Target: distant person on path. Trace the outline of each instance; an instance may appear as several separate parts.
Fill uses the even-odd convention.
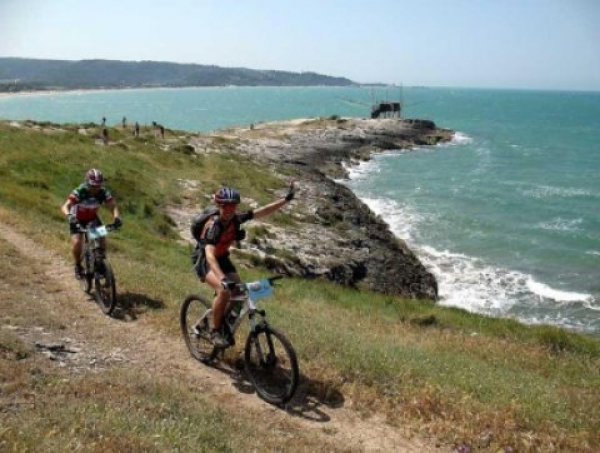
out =
[[[234,241],[239,241],[245,238],[245,232],[241,228],[242,224],[253,219],[259,219],[275,212],[294,199],[295,193],[294,181],[291,181],[287,195],[282,198],[262,207],[252,210],[236,212],[237,207],[241,200],[240,194],[235,188],[223,187],[212,196],[218,210],[201,226],[198,220],[202,214],[192,221],[192,235],[196,239],[197,244],[192,256],[196,273],[202,282],[206,282],[215,292],[216,296],[212,302],[213,314],[211,321],[211,340],[216,347],[228,347],[228,340],[223,336],[222,327],[224,317],[231,311],[230,300],[233,286],[241,281],[236,269],[229,257],[229,250]]]
[[[122,119],[122,127],[124,130],[127,126],[126,118],[125,115]]]
[[[104,128],[106,124],[106,118],[104,117],[102,118],[101,127]]]
[[[165,129],[163,125],[159,125],[160,134],[162,139],[164,139]]]
[[[115,227],[119,228],[122,224],[120,217],[120,213],[114,198],[108,189],[104,187],[104,178],[102,172],[97,169],[90,169],[86,174],[84,182],[74,189],[69,195],[67,199],[61,208],[61,212],[66,216],[69,223],[69,229],[71,237],[71,250],[74,263],[75,277],[80,280],[83,276],[83,270],[81,264],[82,242],[81,234],[79,234],[79,226],[87,226],[91,221],[98,225],[103,225],[97,214],[99,207],[104,204],[107,208],[111,210]],[[101,238],[100,243],[103,251],[105,249],[105,238]]]
[[[134,136],[139,137],[140,131],[140,127],[138,122],[136,120],[134,131]]]
[[[107,128],[103,128],[102,133],[102,140],[104,145],[108,145],[109,140],[108,135],[108,130]]]

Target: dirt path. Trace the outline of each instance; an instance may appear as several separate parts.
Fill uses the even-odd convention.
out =
[[[141,373],[147,373],[213,394],[225,409],[238,410],[240,406],[264,420],[269,420],[274,429],[283,430],[290,434],[310,432],[313,437],[322,438],[325,444],[332,444],[344,450],[373,452],[377,451],[412,452],[443,451],[422,440],[406,437],[406,433],[388,426],[376,417],[365,421],[352,411],[349,400],[339,407],[327,406],[303,393],[301,387],[298,395],[285,411],[262,401],[249,389],[239,385],[235,370],[220,370],[203,366],[191,358],[181,340],[158,333],[145,324],[143,318],[130,322],[123,322],[103,315],[96,305],[82,292],[78,282],[73,278],[71,265],[54,253],[16,231],[5,223],[0,223],[0,236],[25,256],[37,257],[38,267],[42,277],[54,287],[54,291],[41,291],[41,300],[35,299],[41,310],[56,310],[56,306],[61,307],[61,321],[70,327],[67,332],[69,347],[78,352],[65,363],[74,370],[95,368],[101,369],[115,363],[132,367]],[[33,330],[24,334],[29,342],[65,340],[65,331],[58,329],[54,332],[41,332]]]

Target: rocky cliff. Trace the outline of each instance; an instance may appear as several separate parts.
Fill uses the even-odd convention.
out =
[[[323,277],[344,285],[368,288],[372,290],[414,298],[437,299],[437,284],[435,279],[403,241],[394,236],[385,222],[377,216],[346,187],[336,181],[346,176],[345,166],[384,150],[396,150],[412,148],[418,145],[432,145],[451,140],[454,132],[437,128],[432,121],[389,119],[320,119],[316,120],[298,120],[260,124],[220,131],[216,134],[199,136],[190,143],[198,153],[215,151],[217,142],[227,141],[235,152],[248,155],[267,164],[281,175],[298,174],[299,193],[291,208],[297,225],[284,228],[266,223],[259,225],[263,234],[250,234],[251,239],[239,253],[259,259],[273,270],[309,278]]]

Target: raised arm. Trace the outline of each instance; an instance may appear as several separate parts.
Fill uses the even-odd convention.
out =
[[[295,182],[293,179],[290,183],[287,195],[284,197],[271,203],[261,207],[254,210],[254,218],[258,219],[266,216],[278,210],[286,204],[292,201],[295,196]]]

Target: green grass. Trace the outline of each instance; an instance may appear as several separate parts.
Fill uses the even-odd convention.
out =
[[[312,376],[337,375],[340,388],[350,383],[357,387],[355,397],[360,398],[364,385],[376,393],[377,398],[363,403],[374,410],[387,408],[390,419],[400,423],[403,418],[417,416],[436,426],[439,432],[471,438],[485,431],[487,425],[499,425],[498,445],[512,444],[515,433],[507,429],[513,418],[518,419],[520,433],[538,433],[540,442],[547,442],[558,433],[586,437],[597,446],[600,418],[594,408],[600,401],[598,394],[589,389],[600,389],[599,342],[594,339],[548,327],[527,327],[510,320],[490,319],[417,301],[404,301],[327,285],[317,288],[305,282],[295,281],[285,285],[289,304],[274,308],[278,322],[288,319],[283,330],[295,332],[293,341],[301,353],[303,363],[310,363]],[[476,420],[468,421],[467,414],[476,414]]]
[[[390,424],[410,424],[448,443],[467,442],[482,450],[495,451],[510,446],[518,451],[595,451],[600,450],[600,339],[551,327],[523,325],[514,320],[490,318],[421,301],[408,300],[341,287],[322,281],[287,279],[277,287],[277,297],[265,304],[273,324],[288,334],[299,355],[304,384],[308,392],[324,400],[350,399],[359,411],[383,413]],[[182,245],[166,212],[167,206],[190,196],[200,211],[207,203],[207,196],[222,183],[234,185],[246,196],[261,203],[270,202],[287,184],[268,169],[235,154],[230,140],[223,140],[224,152],[201,155],[165,151],[155,139],[140,140],[122,134],[123,146],[95,146],[94,138],[77,134],[75,125],[67,132],[49,133],[11,128],[0,122],[0,203],[4,213],[0,220],[7,221],[47,247],[68,258],[68,232],[59,208],[69,191],[82,180],[85,170],[94,166],[103,170],[123,212],[124,228],[109,238],[110,258],[118,278],[120,296],[145,316],[148,325],[168,335],[179,336],[178,311],[181,300],[189,292],[211,293],[190,273],[189,246]],[[115,430],[111,451],[120,451],[120,438],[139,449],[162,451],[188,447],[201,439],[217,451],[237,451],[243,443],[238,438],[223,444],[212,432],[235,429],[220,411],[209,404],[205,410],[201,397],[194,401],[180,400],[171,384],[142,381],[125,386],[139,403],[106,397],[99,409],[90,396],[79,406],[66,397],[73,391],[85,392],[85,384],[77,382],[72,389],[58,383],[53,389],[66,398],[65,409],[40,418],[20,420],[21,434],[0,429],[0,439],[45,438],[64,442],[71,428],[92,442],[95,431],[88,426],[92,422],[102,434]],[[0,338],[0,350],[28,357],[28,347],[5,333]],[[269,273],[264,269],[256,267],[242,270],[242,277],[252,279]],[[192,194],[182,192],[180,180],[198,180],[198,189]],[[206,411],[207,417],[186,419],[178,425],[174,414],[189,414]],[[291,216],[282,214],[271,218],[281,226],[292,223]],[[251,233],[259,238],[269,233],[260,227]],[[117,374],[110,379],[127,380],[131,377]],[[111,139],[120,135],[111,129]]]

